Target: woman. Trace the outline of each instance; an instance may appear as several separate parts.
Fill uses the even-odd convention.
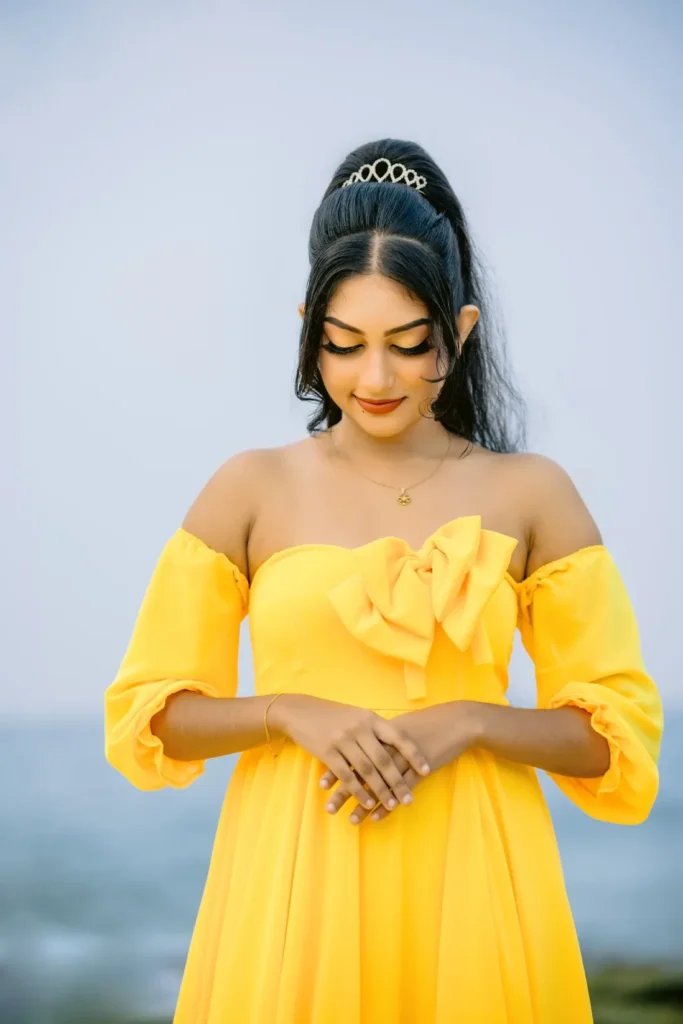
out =
[[[205,759],[242,751],[228,787],[177,1006],[175,1024],[380,1024],[584,1024],[593,1018],[553,829],[534,769],[545,769],[571,800],[593,817],[621,824],[642,823],[656,799],[662,714],[658,693],[641,660],[637,627],[621,578],[586,507],[565,472],[549,459],[522,453],[513,422],[520,405],[492,345],[488,313],[462,208],[441,171],[420,146],[384,139],[353,151],[339,167],[315,215],[310,238],[311,272],[304,304],[296,394],[317,403],[307,438],[289,446],[239,453],[216,470],[161,553],[119,673],[106,694],[106,755],[140,789],[187,786],[202,773]],[[507,668],[517,624],[536,669],[538,708],[516,709],[506,701]],[[249,607],[256,696],[236,698],[238,636]]]

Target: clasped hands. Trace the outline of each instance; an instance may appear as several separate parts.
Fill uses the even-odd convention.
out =
[[[324,763],[328,769],[320,779],[320,787],[328,790],[338,782],[338,786],[330,795],[325,808],[330,813],[337,813],[350,798],[355,801],[349,820],[355,825],[369,817],[378,822],[400,805],[409,805],[412,801],[412,791],[420,780],[458,757],[473,744],[475,736],[469,701],[454,701],[404,713],[388,720],[373,711],[305,695],[288,695],[288,704],[282,703],[282,731]]]

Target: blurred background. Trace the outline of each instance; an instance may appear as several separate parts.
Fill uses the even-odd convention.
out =
[[[212,762],[189,790],[139,793],[103,761],[102,693],[117,671],[155,560],[209,474],[240,448],[277,445],[303,435],[307,409],[294,399],[292,384],[306,275],[308,225],[336,164],[356,145],[384,136],[415,139],[440,163],[463,203],[498,301],[518,382],[530,403],[531,447],[561,461],[578,484],[622,570],[638,614],[646,663],[662,689],[666,712],[660,798],[648,822],[635,828],[608,826],[584,817],[545,780],[599,1023],[683,1020],[683,700],[680,645],[682,367],[680,325],[683,152],[683,6],[680,2],[615,0],[446,2],[261,3],[0,0],[0,341],[0,446],[8,472],[3,472],[0,719],[0,1021],[15,1024],[169,1022],[210,856],[217,816],[234,758]],[[519,648],[512,664],[511,700],[529,706],[535,699],[531,666]],[[246,627],[241,650],[241,696],[253,693]]]

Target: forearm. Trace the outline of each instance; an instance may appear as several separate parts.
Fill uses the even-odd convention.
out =
[[[605,738],[592,728],[589,713],[579,708],[571,706],[548,710],[518,708],[481,702],[467,701],[466,713],[472,724],[473,746],[487,750],[499,757],[533,766],[555,774],[579,778],[588,778],[602,776],[610,766],[609,746]]]
[[[172,695],[161,710],[150,721],[151,732],[162,740],[165,755],[180,761],[201,760],[243,751],[266,743],[264,714],[273,695],[245,697],[215,698],[185,689]],[[282,734],[279,721],[269,713],[267,726],[272,740],[280,739]]]

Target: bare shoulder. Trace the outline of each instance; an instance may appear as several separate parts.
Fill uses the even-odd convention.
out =
[[[277,449],[250,449],[238,453],[230,457],[217,468],[194,499],[183,520],[182,527],[213,549],[226,555],[247,575],[247,545],[250,531],[258,511],[263,483],[280,470],[281,458]]]
[[[248,553],[249,538],[263,508],[272,504],[272,495],[282,493],[293,463],[310,449],[310,439],[305,439],[276,447],[244,450],[230,457],[217,468],[197,495],[186,514],[182,524],[183,528],[199,538],[211,548],[226,555],[248,577],[249,560]]]
[[[510,468],[514,471],[515,485],[525,516],[529,541],[529,552],[527,562],[527,576],[541,566],[585,547],[602,544],[602,538],[597,525],[572,479],[565,469],[552,459],[539,454],[521,453],[510,457]]]

